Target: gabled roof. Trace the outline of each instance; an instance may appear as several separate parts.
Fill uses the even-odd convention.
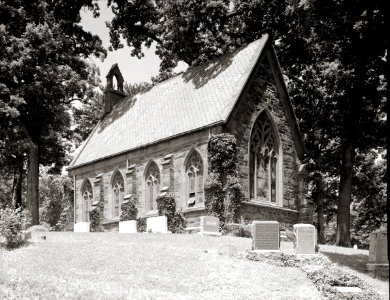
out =
[[[180,135],[226,122],[234,106],[246,84],[269,38],[266,33],[260,39],[233,53],[222,56],[208,63],[190,69],[153,87],[149,90],[129,98],[124,99],[114,106],[113,110],[97,125],[89,137],[78,149],[74,159],[70,165],[69,169],[152,144]]]

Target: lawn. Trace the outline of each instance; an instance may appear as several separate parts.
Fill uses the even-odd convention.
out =
[[[246,250],[251,249],[251,240],[237,237],[207,237],[195,235],[124,234],[114,233],[96,233],[46,232],[47,240],[35,238],[29,246],[12,251],[0,250],[0,299],[162,299],[322,299],[321,294],[299,268],[283,267],[242,259]],[[217,249],[228,248],[220,245],[232,245],[237,251],[235,255],[219,254]],[[291,246],[284,244],[285,249]]]

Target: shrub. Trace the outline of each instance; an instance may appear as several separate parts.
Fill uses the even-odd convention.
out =
[[[121,208],[120,222],[121,221],[123,221],[136,220],[137,214],[138,212],[135,200],[130,200],[122,203]]]
[[[26,231],[31,222],[31,219],[27,211],[19,209],[14,210],[10,208],[6,208],[4,209],[0,209],[0,246],[4,247],[9,250],[17,248],[22,246],[26,243],[28,238],[28,234]]]
[[[250,224],[236,224],[232,223],[230,224],[226,224],[225,227],[224,234],[227,235],[239,237],[243,237],[250,238],[252,237],[251,231],[252,225]]]
[[[28,232],[48,232],[49,230],[48,228],[42,225],[35,225],[30,227],[25,231]]]
[[[176,205],[175,201],[173,197],[168,195],[164,195],[166,196],[158,196],[156,200],[157,204],[158,212],[159,215],[165,215],[168,219],[168,227],[174,217],[176,209]]]
[[[71,206],[67,206],[62,212],[59,220],[54,228],[57,231],[73,231],[74,228],[73,223],[72,208]]]
[[[176,211],[173,218],[171,223],[171,227],[168,227],[168,231],[169,230],[173,233],[184,233],[186,226],[186,221],[181,211]]]
[[[285,229],[285,233],[287,240],[288,241],[293,242],[293,246],[295,249],[296,245],[296,234],[292,231],[288,229]]]
[[[158,196],[156,200],[157,204],[158,210],[159,215],[165,215],[167,218],[168,226],[168,230],[172,232],[173,233],[179,233],[184,232],[184,229],[186,225],[185,223],[185,219],[183,215],[180,211],[176,211],[176,204],[175,200],[173,196],[167,195],[163,195],[165,196]]]
[[[345,272],[335,267],[329,267],[327,268],[321,268],[313,270],[306,270],[306,274],[309,279],[314,283],[317,288],[325,294],[326,298],[331,300],[346,299],[362,300],[373,299],[380,299],[381,297],[376,293],[360,279],[354,275]],[[340,292],[335,288],[336,286],[349,287],[357,287],[362,288],[363,292],[351,295]]]
[[[95,206],[89,213],[90,221],[90,232],[95,232],[100,231],[100,211],[98,207],[99,206]]]
[[[145,232],[146,230],[146,218],[138,218],[137,221],[137,231],[140,232]]]
[[[208,175],[204,186],[205,194],[205,204],[209,215],[218,217],[220,222],[220,230],[224,230],[225,223],[229,223],[236,222],[239,214],[242,197],[242,190],[239,181],[239,176],[237,160],[237,150],[236,139],[233,135],[225,134],[220,134],[211,136],[208,142]]]

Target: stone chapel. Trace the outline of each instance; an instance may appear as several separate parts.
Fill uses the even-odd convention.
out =
[[[149,217],[157,215],[156,197],[161,193],[169,193],[174,196],[177,208],[181,210],[188,221],[206,214],[203,186],[208,172],[207,145],[210,135],[224,133],[233,134],[237,140],[240,181],[244,197],[241,206],[241,220],[247,223],[253,220],[275,220],[287,226],[297,223],[312,223],[313,212],[311,203],[306,200],[306,176],[303,162],[305,150],[296,118],[270,37],[265,33],[261,38],[234,52],[188,70],[154,86],[148,90],[128,98],[123,91],[123,78],[117,64],[113,66],[107,76],[107,88],[104,93],[105,113],[90,135],[78,149],[68,169],[69,174],[74,180],[74,222],[89,222],[89,212],[93,205],[99,205],[104,217],[103,224],[105,230],[117,230],[122,202],[132,199],[138,202],[138,217]],[[112,85],[115,77],[117,86]]]

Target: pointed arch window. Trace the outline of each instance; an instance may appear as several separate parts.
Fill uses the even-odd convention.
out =
[[[274,127],[267,114],[263,111],[259,116],[254,124],[252,131],[250,142],[250,195],[251,199],[270,202],[273,203],[277,203],[277,188],[278,180],[277,176],[278,174],[277,170],[278,162],[278,141],[277,141]]]
[[[156,200],[157,196],[160,191],[160,173],[158,167],[156,163],[152,162],[148,168],[146,174],[145,178],[146,194],[146,207],[148,211],[152,211],[157,209],[157,205]]]
[[[116,218],[120,216],[121,206],[122,203],[124,198],[124,181],[123,177],[119,171],[117,171],[114,176],[112,181],[113,209],[113,218]]]
[[[82,221],[87,222],[89,222],[89,212],[91,209],[93,201],[93,193],[92,186],[89,180],[87,179],[83,185],[82,192],[83,205],[82,206],[83,208]]]
[[[199,153],[194,150],[190,155],[186,165],[186,189],[187,205],[190,207],[194,206],[195,204],[203,202],[203,162],[201,157]]]

